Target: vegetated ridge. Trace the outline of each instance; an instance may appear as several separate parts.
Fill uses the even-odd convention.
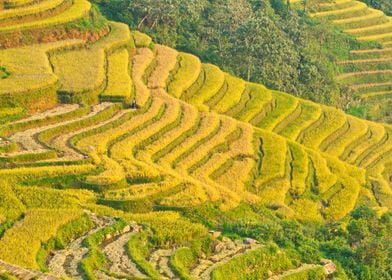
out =
[[[392,162],[391,127],[349,116],[336,109],[324,106],[233,77],[212,64],[204,64],[195,56],[153,43],[149,37],[117,22],[106,22],[88,2],[75,1],[67,5],[50,0],[34,1],[4,1],[5,28],[0,27],[0,34],[12,34],[8,42],[0,52],[2,78],[0,84],[1,118],[0,135],[0,260],[0,273],[20,277],[65,277],[93,279],[121,279],[130,275],[141,278],[223,279],[229,273],[241,275],[248,265],[264,260],[253,273],[259,278],[277,277],[299,273],[303,276],[316,275],[322,280],[328,272],[317,257],[306,259],[298,253],[234,236],[216,239],[219,233],[208,234],[207,224],[196,223],[191,214],[205,205],[211,205],[222,216],[247,206],[264,219],[294,220],[319,224],[336,222],[348,217],[357,204],[366,205],[381,215],[391,209],[392,197],[391,182]],[[58,34],[47,41],[42,39],[41,34]],[[137,109],[131,107],[133,98],[137,104]],[[14,18],[19,20],[8,21],[7,14]],[[318,263],[309,266],[305,261]],[[28,268],[24,270],[12,265]]]

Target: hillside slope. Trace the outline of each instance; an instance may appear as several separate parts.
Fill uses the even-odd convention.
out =
[[[359,106],[364,108],[370,118],[385,122],[391,122],[392,90],[392,18],[386,15],[381,11],[369,7],[364,3],[359,1],[333,0],[335,1],[326,0],[324,1],[308,1],[312,16],[332,23],[348,34],[363,42],[375,42],[379,44],[371,49],[352,50],[348,58],[338,62],[341,73],[335,78],[341,83],[347,86],[358,99]],[[293,1],[292,2],[297,3],[300,1]]]
[[[320,265],[301,267],[301,263],[287,252],[275,253],[275,248],[246,241],[222,240],[208,256],[196,256],[175,248],[193,241],[207,236],[207,227],[189,221],[177,213],[211,203],[219,211],[226,214],[243,205],[265,206],[283,219],[318,223],[333,222],[345,218],[359,202],[384,213],[392,208],[392,127],[355,118],[333,108],[319,105],[281,92],[272,91],[262,85],[249,83],[223,72],[216,66],[202,63],[197,57],[152,42],[147,35],[131,31],[123,24],[109,21],[93,41],[80,35],[75,39],[55,38],[50,42],[0,50],[0,70],[5,73],[0,81],[0,189],[0,260],[36,270],[40,269],[64,276],[93,279],[119,279],[124,273],[140,277],[186,278],[187,273],[196,279],[222,279],[219,274],[238,259],[250,262],[261,255],[275,259],[259,269],[263,278],[291,270],[296,272],[320,270]],[[0,14],[30,15],[26,20],[3,28],[18,39],[21,26],[38,26],[50,31],[53,24],[63,24],[61,13],[48,17],[40,17],[41,5],[52,0],[43,0],[14,7],[10,2]],[[186,255],[194,265],[189,271],[175,262]],[[118,268],[115,251],[125,255]],[[135,97],[138,108],[132,108],[131,103]],[[147,239],[154,244],[154,248],[148,247]],[[144,231],[138,224],[146,226]]]

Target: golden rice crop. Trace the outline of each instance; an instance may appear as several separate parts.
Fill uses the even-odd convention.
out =
[[[249,90],[250,97],[250,101],[246,103],[246,107],[241,111],[242,112],[234,117],[238,118],[240,120],[247,122],[251,121],[259,112],[263,111],[263,110],[271,100],[272,96],[270,90],[261,85],[255,84],[249,84],[248,82],[247,86]]]
[[[7,79],[3,79],[0,84],[0,95],[7,94],[13,94],[27,92],[50,87],[55,85],[57,81],[57,77],[53,74],[45,51],[39,47],[22,48],[2,50],[0,53],[0,58],[1,64],[9,70],[11,74]]]
[[[152,61],[154,57],[154,53],[150,49],[146,48],[138,49],[136,54],[133,58],[132,78],[135,85],[135,97],[138,105],[143,107],[151,96],[150,90],[147,87],[143,81],[143,76],[146,70]]]
[[[8,0],[4,1],[7,7],[19,8],[25,5],[33,4],[34,1],[32,0]]]
[[[226,73],[225,78],[228,87],[222,99],[214,106],[213,110],[218,113],[224,113],[231,109],[234,105],[238,103],[241,98],[241,96],[245,89],[245,83],[246,82],[241,79],[232,76]]]
[[[306,181],[308,174],[308,169],[309,165],[307,153],[303,150],[302,146],[295,143],[290,144],[290,148],[292,160],[291,166],[292,170],[292,179],[291,184],[292,190],[292,194],[298,195],[302,195],[306,190]]]
[[[321,111],[321,107],[318,105],[308,101],[302,100],[300,101],[301,111],[301,115],[288,125],[283,128],[279,133],[282,136],[291,140],[295,140],[301,132],[304,129],[314,122],[320,117]]]
[[[238,127],[234,135],[229,135],[226,140],[223,147],[217,151],[214,151],[215,147],[208,153],[204,155],[204,159],[200,161],[196,164],[197,168],[193,175],[199,178],[208,178],[210,181],[210,177],[227,163],[234,160],[237,157],[252,157],[254,154],[253,135],[253,131],[252,127],[244,124]],[[199,166],[201,162],[202,166]]]
[[[112,190],[108,191],[103,194],[104,198],[109,199],[124,199],[128,200],[133,199],[139,199],[148,196],[167,191],[179,184],[181,182],[177,179],[169,176],[169,178],[162,182],[154,183],[150,183],[135,185],[122,189]]]
[[[207,137],[214,134],[220,127],[220,123],[219,118],[213,115],[209,114],[202,116],[201,122],[200,126],[195,133],[191,135],[178,145],[169,153],[160,159],[159,158],[159,163],[169,168],[178,158],[188,151],[190,151],[194,145],[197,145],[202,142]]]
[[[309,149],[305,150],[307,151],[311,159],[314,170],[316,181],[317,182],[314,182],[319,193],[324,193],[336,183],[337,178],[335,174],[333,174],[329,168],[326,160],[321,154]]]
[[[124,24],[125,23],[113,22],[109,22],[110,32],[109,34],[104,37],[101,38],[92,45],[91,48],[96,48],[103,49],[107,52],[109,53],[112,51],[122,47],[126,47],[129,46],[132,38],[128,25]]]
[[[138,31],[132,31],[132,35],[136,46],[138,48],[145,48],[149,47],[152,42],[152,38],[146,34]]]
[[[176,169],[187,170],[193,166],[193,165],[199,161],[211,150],[216,146],[225,143],[227,136],[234,132],[236,128],[236,123],[228,118],[221,118],[221,125],[218,133],[199,146],[195,149],[177,164]]]
[[[261,185],[275,178],[281,178],[285,177],[286,167],[287,146],[287,142],[283,138],[271,133],[258,131],[261,137],[261,146],[263,155],[261,164],[260,175],[257,179],[257,185]]]
[[[80,174],[87,173],[93,170],[95,166],[88,164],[83,165],[76,165],[60,166],[38,167],[23,167],[11,169],[0,169],[0,180],[3,180],[5,182],[15,182],[25,180],[32,178],[36,179],[44,177],[49,177],[67,174]]]
[[[106,88],[103,94],[104,96],[121,97],[125,98],[125,100],[130,100],[132,93],[133,88],[132,81],[129,74],[129,66],[130,60],[128,51],[125,49],[121,49],[114,52],[108,56],[107,84]]]
[[[257,193],[260,198],[260,201],[263,203],[273,207],[286,207],[285,202],[287,194],[290,188],[290,181],[286,178],[275,178],[267,182],[263,187],[258,187]]]
[[[38,14],[48,10],[54,9],[58,6],[59,6],[66,1],[63,0],[52,0],[48,1],[43,1],[38,3],[34,5],[30,5],[28,6],[15,9],[9,9],[3,10],[0,14],[0,22],[5,19],[22,17],[25,16],[29,15]]]
[[[133,161],[126,159],[118,159],[117,162],[121,165],[124,170],[125,175],[128,180],[135,181],[137,182],[139,179],[143,179],[149,181],[155,181],[163,176],[162,175],[157,169],[156,169],[147,163],[146,163],[139,161]]]
[[[148,153],[150,156],[155,154],[169,146],[172,141],[180,137],[194,126],[197,122],[199,118],[199,113],[195,108],[184,103],[182,105],[183,109],[181,113],[181,123],[173,129],[164,134],[155,141],[143,149],[142,153]]]
[[[226,172],[216,179],[216,182],[238,193],[244,192],[246,188],[246,184],[250,179],[250,175],[256,163],[254,159],[250,158],[245,158],[241,160],[235,160],[231,166]]]
[[[197,107],[203,111],[209,111],[208,106],[204,105],[204,103],[215,95],[223,85],[225,81],[225,74],[216,66],[209,64],[203,64],[202,69],[204,72],[205,77],[204,82],[201,88],[190,98],[189,102]]]
[[[369,128],[367,134],[362,137],[361,137],[352,144],[346,149],[350,151],[349,153],[346,152],[347,155],[342,158],[343,160],[353,164],[359,156],[364,153],[367,149],[371,147],[377,143],[382,140],[385,134],[385,130],[383,126],[380,124],[369,122],[367,123]]]
[[[356,37],[365,36],[369,36],[379,34],[389,34],[385,31],[390,31],[392,27],[392,21],[386,21],[388,22],[372,25],[367,27],[348,29],[346,29],[345,32],[350,34]]]
[[[61,83],[61,90],[70,93],[75,93],[97,89],[102,86],[105,80],[105,52],[101,49],[86,49],[82,49],[56,53],[51,56],[51,61],[54,67],[54,73],[58,76]]]
[[[178,52],[175,50],[165,46],[159,45],[155,45],[156,57],[157,64],[154,70],[148,80],[148,88],[166,88],[166,82],[170,75],[171,70],[174,69],[177,63],[177,58]]]
[[[0,120],[8,119],[9,118],[13,118],[18,116],[22,116],[24,109],[20,107],[7,107],[3,108],[0,108]]]
[[[276,105],[272,110],[272,111],[267,114],[257,126],[266,130],[272,131],[278,124],[288,116],[291,112],[295,110],[297,106],[299,101],[291,95],[279,92],[273,91],[271,97],[275,99]]]
[[[26,206],[21,202],[15,194],[11,186],[11,184],[7,184],[6,182],[1,182],[0,185],[0,216],[4,217],[4,219],[15,220],[19,218],[22,213],[26,210]]]
[[[125,138],[118,142],[113,146],[111,151],[113,156],[117,158],[132,158],[134,154],[134,149],[137,148],[137,145],[153,136],[154,134],[158,133],[168,125],[173,122],[175,122],[177,118],[180,113],[181,108],[179,103],[169,99],[164,103],[166,108],[162,116],[145,126],[144,126],[138,131],[129,135]]]
[[[104,154],[107,150],[109,143],[126,134],[141,125],[145,122],[149,120],[158,114],[160,109],[162,106],[162,101],[159,99],[154,99],[151,107],[146,113],[138,115],[114,128],[108,129],[108,130],[82,139],[77,143],[77,147],[88,153],[93,149],[97,154]]]
[[[0,242],[0,258],[5,261],[25,267],[34,269],[38,269],[38,266],[36,262],[36,255],[42,244],[49,240],[52,237],[54,237],[58,229],[62,226],[80,217],[84,213],[80,210],[69,209],[65,210],[58,210],[52,209],[48,210],[38,209],[31,209],[26,212],[24,219],[14,224],[12,228],[6,231]]]
[[[337,160],[333,158],[329,158],[328,162],[332,168],[333,172],[338,175],[338,183],[342,187],[335,193],[334,193],[328,201],[328,206],[324,209],[324,213],[326,214],[328,218],[332,218],[334,220],[338,220],[344,218],[349,212],[353,210],[356,204],[357,200],[361,187],[360,183],[358,182],[357,178],[347,175],[347,170],[344,164]]]
[[[179,61],[179,67],[172,80],[168,85],[168,89],[167,90],[169,94],[177,98],[180,98],[183,92],[192,86],[197,80],[201,70],[201,63],[199,59],[195,56],[190,54],[184,53],[179,53],[178,57]]]
[[[325,139],[336,130],[346,123],[346,116],[342,111],[327,107],[323,107],[323,112],[319,120],[313,124],[308,128],[304,132],[303,138],[301,142],[308,147],[313,148],[318,148],[322,141]]]
[[[92,47],[53,53],[51,56],[51,61],[54,67],[55,74],[59,77],[61,84],[61,90],[70,93],[75,93],[93,90],[99,88],[104,84],[106,76],[105,66],[106,64],[106,54],[117,48],[127,45],[131,37],[129,29],[126,25],[117,23],[110,23],[110,33],[106,36],[94,43]]]
[[[313,201],[309,199],[297,199],[299,200],[294,200],[290,206],[290,208],[295,212],[294,216],[297,220],[307,222],[323,222],[324,220],[320,213],[319,208],[318,202]]]
[[[326,17],[329,19],[340,19],[353,16],[356,15],[356,16],[361,15],[362,12],[365,11],[367,12],[367,6],[366,4],[361,2],[356,1],[350,6],[345,8],[333,10],[314,13],[313,12],[312,16],[321,17]]]
[[[368,8],[367,13],[363,15],[359,15],[351,17],[341,18],[343,19],[337,19],[333,20],[333,23],[343,26],[345,28],[349,28],[358,27],[356,28],[371,26],[369,25],[376,24],[381,22],[385,22],[385,16],[383,12],[372,8]]]
[[[92,176],[88,176],[85,181],[89,184],[105,185],[118,183],[125,179],[123,168],[114,160],[104,155],[101,155],[101,164],[104,166],[105,170],[101,173],[97,175]]]
[[[392,150],[392,141],[389,137],[383,144],[375,146],[370,154],[365,157],[364,159],[359,162],[359,166],[364,168],[368,168],[373,166],[375,164],[381,160],[382,162],[382,160],[390,155]],[[390,138],[391,132],[389,132],[389,136]]]
[[[84,0],[74,0],[73,5],[68,9],[62,13],[54,16],[30,22],[26,22],[18,24],[12,25],[7,25],[0,28],[0,32],[13,31],[18,31],[35,28],[41,28],[51,26],[59,25],[74,21],[83,17],[87,15],[91,8],[91,2]]]
[[[199,185],[187,184],[186,187],[176,194],[170,195],[164,198],[159,204],[168,206],[189,207],[197,205],[210,200],[213,201],[217,201],[219,198],[218,194],[216,194],[216,198],[212,197],[206,193],[206,189]]]
[[[69,190],[58,190],[49,188],[41,187],[31,187],[24,186],[20,187],[15,187],[14,190],[16,197],[28,208],[53,209],[73,209],[77,208],[80,203],[92,198],[93,198],[93,194],[87,191],[77,190],[67,191]]]
[[[348,119],[349,127],[348,131],[331,143],[325,151],[325,152],[338,157],[342,154],[347,146],[359,138],[365,135],[368,129],[367,123],[365,121],[352,117],[349,116]]]

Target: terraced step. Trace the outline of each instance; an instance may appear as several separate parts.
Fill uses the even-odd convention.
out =
[[[5,0],[4,3],[6,9],[15,8],[19,8],[32,5],[38,2],[37,0]]]
[[[109,103],[103,103],[93,107],[91,112],[84,116],[71,120],[67,121],[36,128],[32,128],[24,131],[15,133],[9,137],[10,140],[17,143],[23,147],[23,151],[14,153],[8,154],[9,157],[12,157],[24,154],[35,153],[40,153],[44,152],[48,150],[44,145],[37,140],[37,135],[45,131],[56,128],[79,121],[94,117],[94,116],[103,111],[107,109],[111,106]]]
[[[149,261],[153,266],[161,275],[161,279],[181,279],[177,277],[169,266],[169,260],[174,251],[175,250],[165,249],[159,249],[152,252],[149,257]]]
[[[334,9],[326,11],[317,12],[312,14],[312,16],[319,17],[327,18],[329,20],[338,20],[350,17],[356,17],[369,14],[370,12],[367,8],[367,4],[357,1],[351,1],[350,6],[342,8],[338,6],[335,6]]]
[[[36,45],[29,47],[18,48],[2,50],[0,53],[0,59],[6,68],[12,69],[12,73],[7,79],[3,79],[0,85],[0,100],[6,104],[11,101],[18,104],[31,112],[48,109],[54,107],[58,103],[56,90],[58,89],[58,77],[54,74],[50,65],[47,53],[54,51],[59,51],[62,49],[80,46],[85,42],[80,40],[69,40],[67,41],[59,41],[55,43]],[[27,96],[30,98],[25,98]]]
[[[125,248],[127,243],[134,234],[138,233],[141,229],[136,225],[132,225],[129,229],[128,233],[128,228],[122,231],[125,233],[111,239],[110,239],[101,245],[102,251],[105,255],[108,263],[107,268],[110,273],[114,273],[116,276],[123,277],[129,277],[130,275],[139,279],[142,278],[147,278],[136,266],[135,262],[132,262]]]
[[[386,63],[390,63],[392,62],[392,58],[375,58],[371,59],[364,59],[350,60],[338,61],[337,64],[339,65],[356,64],[371,64]]]
[[[98,95],[105,89],[107,81],[106,74],[106,60],[109,53],[119,48],[127,46],[131,39],[131,34],[127,25],[113,22],[110,25],[110,33],[93,44],[89,48],[85,48],[65,51],[52,54],[50,58],[54,69],[54,73],[58,76],[61,84],[59,91],[60,98],[63,102],[70,103],[86,103],[90,104],[98,102]],[[124,78],[129,82],[128,77]],[[113,86],[110,82],[108,86]],[[118,94],[116,91],[114,94]]]
[[[138,48],[136,54],[132,60],[133,67],[132,72],[132,79],[135,86],[135,95],[136,101],[142,108],[147,102],[151,96],[150,90],[147,87],[143,80],[143,77],[147,69],[152,62],[154,58],[154,53],[150,49],[146,48]]]
[[[128,50],[126,48],[122,48],[115,51],[107,57],[107,72],[106,79],[107,77],[106,87],[102,94],[100,94],[100,99],[102,103],[102,101],[115,102],[120,102],[125,105],[130,104],[133,97],[133,84],[132,80],[130,76],[131,68],[129,54]]]
[[[260,248],[261,245],[254,244],[250,245],[246,244],[239,240],[233,241],[227,238],[224,238],[223,242],[222,242],[215,246],[216,250],[211,256],[205,259],[199,259],[197,264],[191,271],[191,276],[195,279],[207,280],[211,279],[211,274],[214,269],[226,263],[236,257],[255,249]]]
[[[343,83],[352,85],[351,88],[362,85],[366,84],[381,83],[389,83],[390,79],[392,75],[392,68],[391,70],[387,69],[388,70],[375,70],[371,71],[355,72],[342,74],[337,77],[337,80],[343,82]]]
[[[351,7],[355,5],[355,1],[349,0],[337,0],[330,3],[322,3],[318,4],[318,10],[322,12],[337,10],[343,9]]]
[[[371,55],[378,55],[378,57],[388,57],[391,53],[392,55],[392,48],[385,48],[381,49],[372,49],[354,50],[350,51],[350,54],[356,57],[362,56],[366,56],[367,57]]]
[[[360,96],[361,99],[364,99],[376,97],[388,97],[392,95],[392,91],[381,91],[377,92],[373,92],[362,94]]]
[[[213,153],[208,153],[205,158],[204,158],[190,168],[192,175],[198,178],[203,181],[209,182],[214,173],[224,172],[228,164],[234,160],[232,159],[248,158],[252,158],[254,154],[253,139],[254,139],[253,130],[250,126],[241,125],[237,128],[236,132],[229,136],[224,146],[220,149]]]
[[[363,91],[365,90],[369,91],[370,90],[379,88],[390,87],[392,86],[392,82],[383,82],[377,83],[377,82],[375,83],[367,83],[363,84],[351,85],[350,88],[354,90],[359,90]]]
[[[43,273],[39,271],[30,270],[14,265],[5,262],[1,260],[0,261],[0,275],[3,273],[7,273],[15,277],[17,277],[17,279],[31,279],[52,280],[59,280],[62,279],[51,274],[45,273]]]
[[[160,45],[155,45],[156,57],[154,62],[155,66],[151,74],[148,78],[148,82],[147,84],[149,89],[155,89],[159,88],[166,89],[167,85],[167,81],[169,77],[172,70],[176,67],[177,63],[177,59],[178,53],[176,50]]]
[[[42,19],[63,12],[67,9],[72,5],[72,1],[68,0],[44,0],[46,1],[41,1],[36,4],[21,8],[7,9],[0,12],[0,27],[2,26],[11,25],[16,23],[32,21],[38,19]]]
[[[60,277],[71,277],[74,279],[83,279],[80,272],[79,267],[80,263],[85,256],[88,252],[88,249],[82,245],[84,240],[90,235],[114,223],[114,218],[96,216],[96,215],[91,213],[90,216],[95,225],[94,229],[91,230],[86,234],[72,241],[64,250],[60,250],[52,252],[48,260],[48,267],[49,271],[56,275]]]
[[[375,25],[384,23],[388,21],[383,12],[375,9],[369,8],[362,10],[362,13],[355,15],[348,13],[349,17],[340,19],[337,19],[333,20],[333,24],[334,23],[341,26],[346,29],[359,28],[364,28]]]
[[[168,84],[167,88],[167,92],[171,95],[177,98],[180,98],[182,94],[192,86],[197,80],[200,74],[201,68],[201,63],[199,59],[195,56],[190,54],[183,53],[179,53],[178,58],[178,68],[171,78],[171,80]]]
[[[78,19],[82,18],[88,14],[91,8],[91,3],[85,0],[75,0],[72,6],[71,5],[68,9],[61,13],[45,19],[41,19],[30,22],[26,22],[22,23],[3,26],[0,27],[0,33],[11,32],[41,28],[52,26],[57,26],[74,21]]]
[[[41,112],[37,112],[32,114],[28,117],[11,123],[7,125],[13,125],[35,121],[46,119],[57,116],[63,115],[74,111],[80,107],[78,104],[62,104],[64,105],[55,106],[57,107]]]
[[[61,153],[61,157],[58,158],[59,161],[73,161],[85,159],[86,155],[81,153],[78,149],[77,151],[74,146],[70,144],[71,140],[76,136],[93,130],[101,128],[116,121],[117,121],[130,112],[130,110],[124,110],[117,113],[110,118],[102,121],[95,125],[86,127],[79,130],[74,131],[67,134],[63,134],[53,139],[50,143],[50,147],[55,149]]]

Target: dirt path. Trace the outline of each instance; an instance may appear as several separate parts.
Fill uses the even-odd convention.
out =
[[[138,278],[147,278],[143,273],[139,271],[135,264],[131,261],[125,248],[126,245],[132,236],[141,230],[140,227],[135,224],[134,225],[128,226],[123,230],[124,233],[108,241],[103,244],[103,250],[102,250],[106,257],[108,262],[108,270],[113,273],[117,275],[125,277],[131,275]]]
[[[103,126],[116,120],[120,118],[131,110],[122,110],[117,113],[112,117],[93,126],[86,127],[82,129],[66,134],[61,135],[53,139],[53,140],[50,144],[51,147],[56,149],[62,151],[63,156],[58,158],[59,161],[70,161],[83,159],[84,155],[80,153],[69,145],[68,142],[71,138],[77,135]],[[49,160],[53,162],[53,159]]]
[[[37,141],[36,136],[40,133],[47,130],[61,126],[78,121],[86,119],[92,117],[106,109],[112,104],[110,103],[102,103],[93,107],[91,112],[84,116],[74,119],[63,122],[60,122],[42,127],[34,128],[23,131],[18,132],[10,136],[9,139],[14,142],[19,144],[23,147],[25,151],[12,154],[8,154],[11,156],[23,153],[42,152],[48,150],[42,144]]]
[[[82,246],[82,242],[90,235],[105,227],[109,226],[115,222],[114,218],[104,217],[99,217],[94,214],[90,214],[90,218],[95,223],[95,227],[82,237],[76,239],[70,243],[66,249],[62,250],[55,251],[52,255],[48,262],[48,267],[51,272],[56,275],[66,277],[71,277],[74,279],[82,279],[78,267],[80,262],[87,253],[88,249]]]
[[[31,270],[20,267],[15,265],[9,264],[5,262],[0,260],[0,274],[1,272],[5,272],[12,275],[17,277],[18,279],[25,280],[39,279],[40,280],[59,280],[61,279],[53,275],[43,273],[39,271]]]
[[[149,258],[149,261],[156,269],[162,276],[162,279],[179,279],[179,278],[175,276],[175,275],[169,266],[169,261],[170,257],[174,252],[174,250],[167,249],[169,250],[162,249],[158,249],[151,254]]]
[[[41,112],[39,112],[35,113],[28,117],[14,122],[12,122],[12,124],[23,123],[31,121],[45,119],[45,118],[52,117],[68,113],[74,111],[79,108],[79,104],[66,104]]]

